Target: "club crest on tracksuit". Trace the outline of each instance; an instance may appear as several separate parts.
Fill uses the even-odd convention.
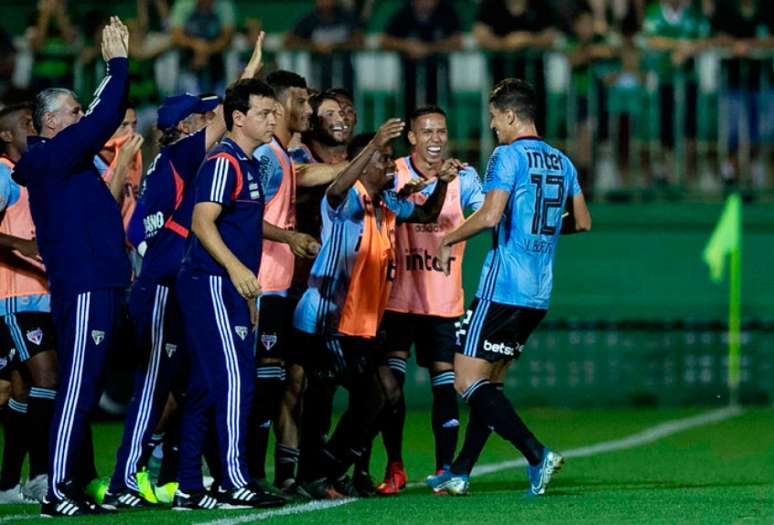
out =
[[[246,338],[248,331],[247,327],[243,326],[235,326],[234,329],[238,336],[243,340]]]
[[[278,339],[276,334],[261,334],[261,343],[268,352],[276,344]]]
[[[2,370],[7,366],[9,361],[7,358],[1,357],[0,358],[0,370]]]
[[[105,332],[100,330],[92,330],[91,332],[91,336],[95,344],[95,345],[99,345],[104,339],[105,335]]]
[[[37,328],[26,332],[26,338],[31,342],[37,346],[40,346],[43,338],[43,332],[41,328]]]
[[[177,349],[177,345],[171,343],[167,343],[166,345],[165,343],[165,350],[168,357],[169,357],[170,359]]]

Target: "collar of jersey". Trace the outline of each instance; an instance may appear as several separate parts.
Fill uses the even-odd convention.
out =
[[[226,137],[222,139],[222,144],[230,149],[235,153],[238,160],[243,161],[249,161],[250,159],[244,155],[241,148],[232,140]]]
[[[521,140],[536,140],[541,141],[545,140],[541,137],[536,135],[526,135],[517,138],[512,141],[511,144]]]

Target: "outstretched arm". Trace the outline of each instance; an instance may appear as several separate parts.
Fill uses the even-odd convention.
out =
[[[107,64],[107,74],[94,93],[94,98],[85,115],[80,121],[64,129],[49,142],[53,158],[57,159],[57,164],[61,166],[70,166],[87,157],[96,155],[119,126],[124,116],[128,89],[128,48],[129,34],[125,25],[116,17],[111,17],[110,23],[104,27],[101,47],[103,57]]]
[[[379,129],[375,136],[363,150],[354,158],[343,172],[335,179],[326,192],[326,197],[330,206],[334,209],[338,207],[345,198],[350,189],[356,182],[371,160],[374,153],[387,145],[389,141],[400,136],[406,123],[395,117],[385,122]]]
[[[499,223],[510,195],[505,190],[494,189],[486,193],[484,203],[481,208],[470,216],[458,227],[446,235],[442,240],[439,255],[444,272],[448,275],[450,271],[451,253],[451,247],[455,244],[466,240],[487,229],[493,228]]]

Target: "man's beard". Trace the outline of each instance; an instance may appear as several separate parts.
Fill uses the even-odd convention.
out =
[[[347,144],[347,139],[339,140],[332,136],[327,130],[323,128],[319,128],[315,127],[311,132],[311,137],[316,141],[326,146],[330,147],[334,147],[343,146]]]

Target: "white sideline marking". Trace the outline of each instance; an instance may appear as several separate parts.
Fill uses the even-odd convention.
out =
[[[345,498],[347,499],[313,501],[300,505],[291,506],[264,512],[204,522],[197,522],[197,525],[234,525],[242,523],[261,521],[274,517],[312,512],[336,507],[348,504],[358,500],[354,498]]]
[[[738,407],[732,406],[689,417],[667,421],[648,428],[644,430],[626,437],[559,452],[566,458],[588,457],[594,455],[628,449],[650,443],[679,432],[708,424],[719,422],[741,414],[742,410]],[[482,465],[475,467],[472,472],[472,476],[480,476],[497,472],[508,469],[527,465],[527,460],[521,459]],[[409,488],[426,486],[424,482],[412,482],[406,486]]]
[[[738,407],[728,407],[689,417],[667,421],[626,437],[560,452],[566,458],[586,457],[604,453],[628,449],[653,442],[685,430],[723,421],[741,414],[742,410]],[[234,525],[265,520],[272,517],[305,513],[337,507],[358,501],[355,497],[346,499],[316,501],[269,511],[198,523],[195,525]],[[480,476],[526,465],[526,459],[514,460],[477,466],[473,471],[473,476]],[[0,523],[5,523],[38,518],[38,514],[20,514],[0,517]],[[425,486],[424,482],[412,482],[407,485],[408,489]]]

